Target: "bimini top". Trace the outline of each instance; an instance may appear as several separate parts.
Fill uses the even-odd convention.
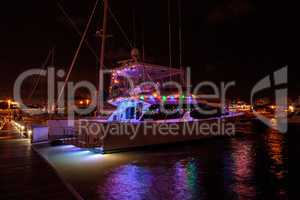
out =
[[[120,67],[113,70],[111,76],[110,94],[110,98],[123,97],[127,97],[136,95],[141,94],[150,94],[154,92],[158,88],[160,89],[163,83],[171,80],[183,85],[185,72],[179,69],[162,66],[145,63],[136,63],[132,64],[126,64]]]
[[[168,79],[170,76],[179,75],[184,75],[184,71],[179,69],[156,65],[145,63],[137,63],[135,64],[127,64],[118,68],[114,69],[113,72],[115,76],[115,78],[117,78],[116,76],[124,76],[133,78],[137,78],[142,76],[145,75],[145,80],[154,80],[152,81],[158,80],[156,81],[163,79],[167,77]]]

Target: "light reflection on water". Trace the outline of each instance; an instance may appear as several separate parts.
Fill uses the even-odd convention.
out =
[[[266,136],[266,143],[270,157],[275,163],[277,165],[282,165],[283,163],[283,158],[282,151],[283,149],[281,141],[282,141],[284,136],[280,134],[272,134],[272,131],[270,131]]]
[[[126,165],[116,169],[110,176],[105,185],[105,189],[109,188],[109,191],[101,191],[105,199],[127,199],[138,200],[143,199],[150,194],[149,191],[152,185],[153,176],[152,176],[150,171],[145,168],[133,165]]]
[[[234,179],[233,189],[239,200],[240,199],[249,198],[253,199],[256,195],[256,189],[254,184],[252,184],[254,173],[254,171],[255,163],[253,163],[255,159],[254,157],[255,155],[253,143],[244,140],[242,141],[233,140],[232,143],[232,148],[233,166],[232,170]]]
[[[128,199],[132,200],[149,199],[256,199],[287,199],[287,175],[288,171],[287,166],[287,150],[287,135],[283,135],[272,131],[266,131],[265,133],[257,134],[248,137],[201,141],[198,145],[189,145],[181,148],[175,147],[167,147],[163,150],[157,150],[153,152],[143,152],[133,160],[125,164],[113,169],[106,173],[102,180],[99,180],[97,191],[98,197],[102,199]]]

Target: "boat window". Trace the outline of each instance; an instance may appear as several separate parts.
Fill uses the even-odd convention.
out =
[[[138,103],[136,110],[136,119],[139,119],[141,116],[143,108],[143,104],[142,103]]]
[[[168,104],[164,105],[164,109],[168,112],[164,112],[161,109],[159,104],[154,104],[156,105],[151,105],[149,109],[143,116],[142,120],[156,120],[173,119],[177,119],[182,117],[184,113],[184,111],[180,109],[179,109],[178,105],[174,105]]]
[[[127,107],[125,111],[126,117],[126,119],[134,119],[134,114],[135,108],[133,107],[128,107],[128,109]]]
[[[154,104],[156,105],[151,105],[151,106],[148,111],[144,114],[143,119],[146,120],[156,120],[171,119],[182,118],[185,112],[189,109],[190,111],[190,116],[196,119],[200,119],[221,116],[221,109],[217,107],[213,107],[206,104],[198,104],[199,107],[203,110],[208,111],[213,109],[217,109],[217,112],[212,114],[208,114],[199,112],[193,104],[184,104],[180,107],[179,105],[175,104],[166,104],[164,105],[164,109],[168,111],[172,111],[172,113],[164,113],[161,109],[159,104]]]

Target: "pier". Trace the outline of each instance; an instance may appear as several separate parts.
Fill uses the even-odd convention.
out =
[[[65,186],[54,171],[32,148],[29,140],[22,137],[9,122],[6,122],[0,131],[0,169],[1,185],[0,189],[1,199],[74,199],[72,195]]]

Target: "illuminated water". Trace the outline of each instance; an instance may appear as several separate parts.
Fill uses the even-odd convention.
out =
[[[243,138],[203,142],[197,146],[177,148],[177,150],[169,149],[164,152],[157,151],[157,152],[146,154],[140,158],[129,163],[113,169],[102,178],[97,187],[97,192],[98,196],[104,199],[130,199],[134,200],[147,199],[257,199],[287,199],[287,178],[288,170],[287,166],[288,158],[287,140],[284,135],[269,131],[266,135],[254,136]]]
[[[118,200],[125,199],[131,200],[152,199],[176,199],[180,200],[191,199],[288,199],[288,153],[287,134],[280,134],[270,130],[263,133],[255,134],[244,137],[200,141],[196,144],[191,145],[167,147],[150,151],[99,155],[72,147],[61,147],[55,150],[51,149],[45,150],[47,157],[58,170],[75,189],[86,199],[114,199]]]

